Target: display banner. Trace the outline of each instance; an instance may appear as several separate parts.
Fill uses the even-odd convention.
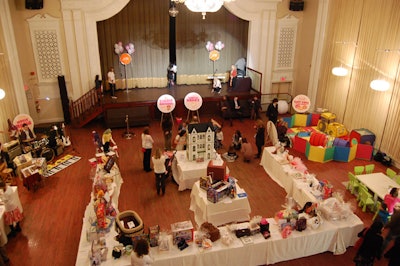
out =
[[[157,108],[163,113],[168,113],[172,112],[175,108],[176,104],[174,97],[168,94],[164,94],[159,97],[157,101]]]
[[[187,94],[184,99],[184,104],[186,108],[192,111],[194,111],[198,110],[202,106],[202,102],[203,102],[202,98],[198,93],[194,92],[191,92]]]

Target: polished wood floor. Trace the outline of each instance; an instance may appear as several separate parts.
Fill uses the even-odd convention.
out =
[[[65,150],[64,155],[71,154],[83,157],[80,161],[48,178],[37,191],[28,191],[18,180],[19,194],[24,210],[25,219],[22,223],[22,232],[15,237],[10,239],[6,247],[11,261],[10,265],[48,265],[67,266],[75,264],[81,232],[84,210],[89,203],[92,184],[88,159],[93,158],[95,153],[95,147],[92,141],[92,130],[102,133],[105,129],[101,120],[94,121],[83,128],[77,129],[68,128],[67,132],[73,144]],[[179,192],[176,184],[168,180],[165,196],[158,196],[156,192],[153,173],[147,173],[142,170],[142,159],[140,135],[143,128],[130,128],[137,135],[129,140],[123,137],[124,129],[113,129],[113,136],[119,148],[120,157],[118,162],[124,182],[122,186],[119,202],[119,211],[134,210],[141,216],[146,227],[158,224],[164,229],[169,229],[171,223],[190,219],[195,225],[193,214],[189,209],[190,197],[190,190]],[[244,163],[240,157],[235,163],[228,163],[231,175],[237,178],[241,187],[245,189],[248,195],[252,211],[250,216],[259,215],[267,217],[273,216],[276,211],[281,209],[286,197],[284,190],[271,180],[259,164],[259,159],[255,159],[248,163]],[[362,213],[356,205],[355,198],[347,191],[342,183],[347,181],[347,172],[353,170],[354,165],[366,165],[370,161],[355,160],[349,163],[335,162],[329,162],[324,164],[308,162],[303,155],[291,150],[291,154],[301,157],[311,173],[315,173],[319,179],[329,180],[334,186],[334,190],[343,192],[346,200],[353,203],[356,214],[360,216],[366,225],[371,223],[372,213]],[[276,265],[300,266],[317,265],[351,265],[355,251],[350,247],[344,255],[335,256],[330,252],[286,262],[277,263]],[[230,143],[234,130],[239,129],[249,139],[255,151],[253,121],[247,119],[242,122],[234,120],[232,128],[226,122],[223,130],[225,138],[223,142],[226,148]],[[160,121],[152,121],[150,128],[151,134],[155,140],[155,146],[163,146],[163,139],[160,127]],[[376,163],[376,171],[385,171],[385,167],[380,164]],[[387,261],[383,259],[376,265],[386,265]],[[209,118],[201,117],[203,121]]]

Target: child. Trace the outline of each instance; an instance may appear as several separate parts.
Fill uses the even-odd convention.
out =
[[[223,146],[222,141],[223,143],[223,133],[221,128],[217,128],[215,136],[216,137],[215,148],[216,150],[222,148]]]
[[[19,208],[16,203],[14,198],[12,189],[2,181],[0,181],[0,189],[3,189],[2,199],[5,205],[4,222],[6,224],[10,226],[11,231],[9,235],[7,236],[12,237],[14,237],[17,233],[21,231],[21,228],[19,223],[23,218],[23,216],[19,209]]]
[[[385,225],[386,225],[389,219],[390,215],[387,209],[387,205],[384,201],[383,203],[382,201],[381,206],[378,212],[378,216],[379,216],[384,226]]]
[[[143,266],[152,265],[153,261],[153,260],[149,254],[149,243],[144,238],[137,240],[134,248],[134,252],[131,255],[131,265],[134,266]]]
[[[241,150],[242,139],[241,132],[238,130],[237,129],[232,137],[232,144],[235,150]]]

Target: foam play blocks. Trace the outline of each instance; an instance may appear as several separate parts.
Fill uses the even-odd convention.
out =
[[[368,160],[372,160],[373,156],[373,151],[374,149],[372,145],[366,144],[358,144],[356,154],[356,158],[359,159]]]
[[[308,115],[306,114],[294,114],[293,117],[294,123],[293,121],[293,126],[302,127],[306,127],[307,125]]]
[[[335,149],[336,148],[332,147],[313,146],[308,141],[306,144],[306,150],[305,154],[308,160],[316,162],[320,162],[322,163],[327,162],[333,160],[334,151]]]
[[[361,129],[355,129],[351,131],[350,135],[350,139],[351,139],[355,138],[359,144],[368,144],[372,146],[374,146],[375,138],[376,138],[374,133],[369,130],[364,128],[359,128]]]
[[[334,155],[333,160],[337,161],[348,162],[349,162],[355,159],[356,157],[357,148],[358,144],[356,139],[352,139],[351,143],[349,141],[338,138],[336,138],[333,143],[334,151]]]

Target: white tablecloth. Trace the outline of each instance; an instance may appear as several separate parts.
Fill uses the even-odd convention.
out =
[[[177,151],[175,155],[175,159],[173,160],[172,167],[172,171],[174,179],[179,185],[178,191],[182,191],[186,189],[192,189],[194,183],[200,179],[200,177],[204,177],[207,176],[207,167],[210,160],[206,160],[203,162],[189,161],[186,155],[186,151]],[[229,173],[228,166],[226,172]]]
[[[249,221],[250,217],[251,209],[247,196],[239,198],[240,197],[236,196],[232,199],[228,197],[225,198],[219,202],[213,203],[207,200],[207,196],[206,191],[200,188],[198,180],[193,186],[191,193],[191,199],[190,208],[194,213],[195,220],[198,226],[207,221],[211,223],[215,226],[217,226],[233,222]],[[236,183],[237,190],[237,194],[244,193],[246,192]]]
[[[259,234],[250,237],[254,243],[245,244],[233,235],[233,242],[230,246],[226,246],[219,240],[213,243],[213,247],[209,250],[204,250],[198,247],[192,242],[189,243],[189,247],[181,251],[173,245],[171,236],[169,237],[170,247],[170,251],[159,251],[157,247],[151,248],[151,255],[154,260],[153,266],[198,265],[254,265],[273,264],[278,262],[285,261],[329,251],[335,254],[342,254],[348,246],[353,246],[357,238],[357,233],[361,231],[363,227],[362,221],[356,216],[352,215],[348,219],[341,221],[326,221],[316,230],[309,228],[302,232],[294,231],[287,239],[283,239],[275,220],[271,218],[269,219],[270,225],[271,237],[266,240]],[[114,246],[118,244],[113,238],[116,234],[113,229],[106,237],[106,241],[108,249],[108,260],[102,263],[102,265],[130,265],[130,260],[129,256],[125,255],[116,260],[113,259],[111,253]],[[86,235],[84,230],[82,230],[81,238],[76,265],[89,265],[88,253],[91,247],[90,243],[86,241]],[[228,230],[227,227],[219,227],[221,235]]]
[[[292,197],[302,207],[307,201],[314,202],[318,202],[316,195],[321,194],[317,191],[314,191],[305,180],[304,178],[297,178],[302,175],[301,173],[291,167],[287,162],[285,163],[280,156],[272,153],[275,149],[275,147],[265,147],[262,156],[260,163],[264,168],[267,174],[279,185],[284,188],[287,193],[288,197]]]
[[[373,192],[374,192],[375,199],[376,201],[378,197],[382,200],[384,199],[385,195],[389,193],[391,188],[396,187],[400,187],[396,182],[389,177],[383,173],[370,173],[372,174],[368,174],[358,175],[356,177],[357,179],[364,184]]]

